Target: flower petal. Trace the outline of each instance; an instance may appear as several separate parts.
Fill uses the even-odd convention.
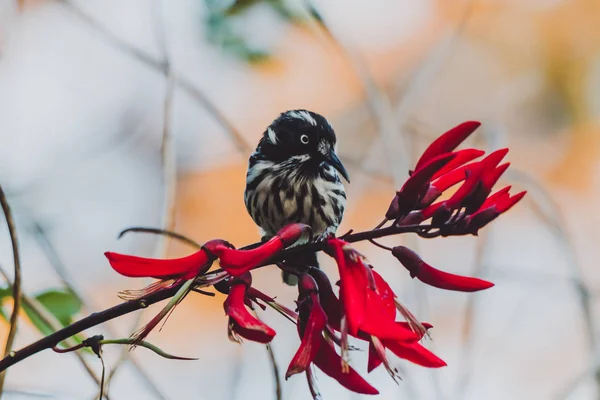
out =
[[[312,268],[307,272],[316,280],[319,290],[319,297],[320,303],[327,316],[328,323],[337,331],[341,331],[341,320],[343,311],[341,302],[334,293],[331,283],[325,272],[317,268]]]
[[[367,313],[366,288],[368,284],[364,268],[359,268],[354,265],[350,265],[349,262],[355,264],[351,257],[357,257],[355,253],[350,254],[346,249],[347,243],[341,239],[333,238],[328,240],[328,252],[337,262],[340,275],[340,300],[342,301],[348,322],[349,333],[356,336],[360,327],[364,321]]]
[[[396,219],[408,213],[418,206],[418,200],[426,194],[427,188],[425,185],[431,180],[432,176],[455,157],[451,152],[434,157],[413,173],[407,180],[402,187],[396,194],[386,213],[386,219]]]
[[[111,252],[105,252],[105,255],[113,269],[120,274],[129,277],[151,277],[161,279],[175,278],[190,279],[198,275],[203,271],[208,270],[212,263],[210,259],[203,249],[186,257],[173,259],[159,259],[145,258]]]
[[[452,274],[434,268],[425,262],[413,251],[403,246],[398,246],[393,248],[392,254],[408,269],[412,278],[416,277],[424,283],[442,289],[467,292],[472,292],[487,289],[495,285],[490,282],[481,279]]]
[[[285,376],[286,379],[295,374],[306,371],[310,364],[314,359],[319,349],[322,342],[322,333],[327,323],[327,317],[320,304],[316,293],[311,293],[310,298],[310,305],[302,305],[302,307],[309,308],[309,314],[307,320],[298,324],[298,329],[301,340],[300,346],[291,361]],[[300,311],[300,320],[306,312]],[[305,304],[309,302],[305,301]]]
[[[470,149],[465,149],[454,152],[455,157],[443,167],[433,175],[432,180],[434,180],[451,171],[485,154],[483,150],[468,148]]]
[[[224,308],[226,313],[231,319],[230,327],[233,331],[246,339],[262,343],[267,343],[272,340],[276,333],[274,330],[252,315],[247,309],[245,305],[245,297],[247,286],[245,282],[241,282],[232,284],[229,294],[224,303]]]
[[[383,344],[398,357],[405,359],[419,365],[430,368],[440,368],[448,365],[443,360],[417,342],[412,343],[389,341],[384,341]]]
[[[357,393],[374,395],[380,393],[359,375],[355,370],[351,368],[346,372],[341,370],[342,360],[330,343],[323,338],[318,352],[314,360],[314,364],[327,375],[338,381],[341,385],[350,390]]]
[[[446,132],[430,144],[419,159],[415,168],[415,172],[433,158],[441,154],[451,152],[481,125],[481,123],[476,121],[468,121],[462,123]]]

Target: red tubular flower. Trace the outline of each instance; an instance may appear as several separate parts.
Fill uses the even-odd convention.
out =
[[[419,199],[424,196],[427,190],[426,184],[432,179],[433,175],[437,172],[456,156],[451,153],[446,153],[432,158],[414,171],[398,192],[390,205],[386,214],[386,219],[396,219],[408,213],[418,206]]]
[[[295,374],[306,371],[310,364],[314,360],[323,340],[322,333],[327,323],[327,317],[321,305],[319,300],[317,284],[313,278],[309,275],[303,275],[300,279],[298,284],[299,288],[299,294],[298,301],[299,309],[298,332],[301,338],[301,343],[299,348],[291,361],[285,376],[286,379]]]
[[[525,196],[526,190],[512,196],[509,195],[510,186],[501,190],[488,198],[483,204],[478,211],[468,217],[465,224],[465,231],[474,235],[477,235],[479,230],[491,222],[503,213],[509,210]]]
[[[326,374],[335,379],[343,386],[355,392],[365,394],[378,394],[378,391],[367,382],[353,369],[346,365],[342,367],[344,363],[342,359],[337,353],[331,343],[323,337],[322,333],[327,323],[327,317],[320,303],[317,283],[311,275],[303,275],[299,282],[299,314],[298,333],[302,339],[301,344],[290,364],[286,373],[286,379],[292,375],[302,372],[309,374],[310,363],[313,363]]]
[[[381,277],[364,264],[363,257],[349,246],[346,242],[340,239],[334,238],[329,240],[327,250],[336,260],[340,274],[340,297],[348,325],[348,331],[351,335],[361,337],[372,335],[382,339],[413,341],[419,340],[419,336],[409,329],[396,323],[395,318],[396,313],[393,292]]]
[[[240,277],[234,279],[231,285],[229,294],[223,305],[226,315],[229,316],[228,331],[230,340],[240,342],[238,335],[252,341],[263,343],[268,343],[272,340],[276,333],[274,330],[252,315],[247,309],[245,304],[246,292],[251,284],[251,275],[248,273]]]
[[[443,167],[433,175],[432,180],[435,180],[440,177],[473,160],[485,154],[483,150],[468,148],[470,149],[465,149],[454,152],[455,157]]]
[[[310,229],[307,225],[296,223],[298,224],[291,224],[281,229],[276,235],[266,242],[255,248],[250,250],[237,250],[225,245],[220,242],[208,242],[204,247],[212,254],[219,258],[221,267],[233,276],[240,276],[262,264],[309,233]]]
[[[311,268],[308,272],[317,283],[319,290],[319,297],[320,303],[327,316],[328,324],[336,330],[341,332],[341,325],[340,327],[343,312],[342,305],[340,301],[335,294],[330,281],[325,272],[317,268]]]
[[[204,249],[183,258],[169,259],[157,259],[145,258],[109,252],[105,252],[105,255],[113,269],[120,274],[129,277],[151,277],[159,279],[169,279],[173,278],[190,279],[209,269],[213,262]]]
[[[451,210],[455,210],[461,207],[467,198],[476,190],[485,166],[482,162],[472,164],[465,169],[466,178],[464,182],[460,187],[445,203],[446,207]]]
[[[382,343],[383,347],[388,349],[400,358],[407,360],[421,366],[431,368],[440,368],[448,365],[444,361],[419,343],[408,343],[389,341],[383,341]],[[369,349],[368,373],[370,372],[386,361],[380,357],[380,351],[378,351],[373,343],[371,343]]]
[[[415,171],[421,168],[426,163],[433,158],[441,154],[452,152],[460,144],[481,125],[480,122],[474,121],[468,121],[462,123],[443,134],[428,146],[416,164]]]
[[[326,374],[339,382],[340,384],[348,389],[357,393],[373,395],[380,393],[359,375],[354,369],[348,367],[348,370],[343,370],[341,366],[343,362],[341,357],[336,352],[332,344],[323,338],[322,337],[322,342],[314,360],[315,365]]]
[[[442,289],[467,292],[472,292],[487,289],[495,285],[490,282],[476,278],[457,275],[438,270],[426,263],[413,251],[403,246],[398,246],[393,248],[392,254],[396,257],[409,272],[412,278],[416,277],[424,283]]]

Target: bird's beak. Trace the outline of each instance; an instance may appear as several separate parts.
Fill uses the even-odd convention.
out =
[[[348,173],[340,160],[337,155],[334,151],[331,151],[328,156],[327,160],[344,178],[348,183],[350,183],[350,179],[349,178]]]

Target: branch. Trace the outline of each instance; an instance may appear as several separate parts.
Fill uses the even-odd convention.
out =
[[[68,271],[44,228],[37,222],[33,222],[33,233],[37,240],[39,245],[62,282],[64,286],[70,290],[82,305],[84,310],[89,312],[94,309],[91,301],[78,287],[75,281]],[[163,399],[165,398],[156,386],[153,381],[143,369],[139,362],[131,356],[129,361],[142,378],[147,388],[153,392],[159,398]],[[24,295],[24,303],[29,306],[35,312],[39,314],[38,310],[34,304],[28,304],[28,297]],[[103,328],[112,336],[116,335],[108,324]],[[89,365],[85,365],[86,370],[90,371]],[[77,354],[80,358],[82,362],[86,361]],[[44,316],[40,316],[41,320],[45,320]],[[114,367],[111,371],[110,377],[115,369]]]
[[[14,282],[12,284],[13,309],[10,318],[10,326],[6,342],[4,354],[5,357],[10,356],[17,328],[18,316],[21,303],[21,273],[20,260],[16,230],[12,214],[4,192],[0,185],[0,202],[6,221],[11,240],[14,266]],[[4,383],[6,374],[4,372],[0,374],[0,397],[3,392]],[[10,285],[10,281],[7,276],[6,280]]]
[[[40,340],[29,345],[18,351],[11,353],[0,361],[0,372],[21,361],[41,351],[54,347],[60,342],[87,329],[132,312],[148,307],[148,306],[172,297],[176,294],[183,284],[180,284],[152,294],[142,299],[122,303],[100,312],[94,313]],[[344,240],[351,243],[404,233],[418,233],[433,228],[429,225],[407,225],[403,226],[393,226],[385,228],[345,235]],[[316,242],[299,246],[283,251],[261,266],[261,267],[279,262],[295,254],[306,252],[315,252],[324,250],[326,242]]]
[[[76,4],[68,0],[58,0],[63,5],[77,17],[98,33],[110,44],[125,54],[133,58],[149,67],[158,71],[166,77],[169,71],[164,62],[157,60],[150,55],[143,51],[131,46],[105,27],[98,21],[79,8]],[[182,89],[210,113],[225,130],[233,141],[240,152],[247,154],[252,150],[242,135],[208,97],[196,86],[191,81],[184,77],[179,75],[172,71],[172,79],[175,85]]]
[[[62,328],[62,325],[56,319],[37,299],[29,297],[25,294],[21,293],[21,300],[24,305],[30,308],[43,323],[49,328],[56,332]],[[79,353],[75,353],[76,356],[82,364],[92,379],[98,384],[101,382],[90,365],[88,363],[84,357]],[[0,275],[2,275],[8,283],[9,287],[13,287],[5,271],[0,266]],[[75,342],[69,338],[65,338],[66,344],[72,346]],[[9,357],[13,353],[9,353]]]

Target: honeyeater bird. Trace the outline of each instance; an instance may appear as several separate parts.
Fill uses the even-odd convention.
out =
[[[312,228],[313,237],[318,238],[335,233],[342,219],[346,203],[346,194],[340,175],[349,183],[348,174],[335,151],[336,137],[333,128],[323,116],[307,110],[298,109],[282,113],[267,127],[260,140],[256,149],[250,157],[246,179],[245,204],[249,214],[262,231],[264,239],[274,236],[279,229],[291,223],[304,223]],[[316,253],[305,255],[299,255],[293,260],[287,260],[291,265],[310,266],[318,266]],[[286,283],[295,284],[295,276],[284,271],[283,278]]]

